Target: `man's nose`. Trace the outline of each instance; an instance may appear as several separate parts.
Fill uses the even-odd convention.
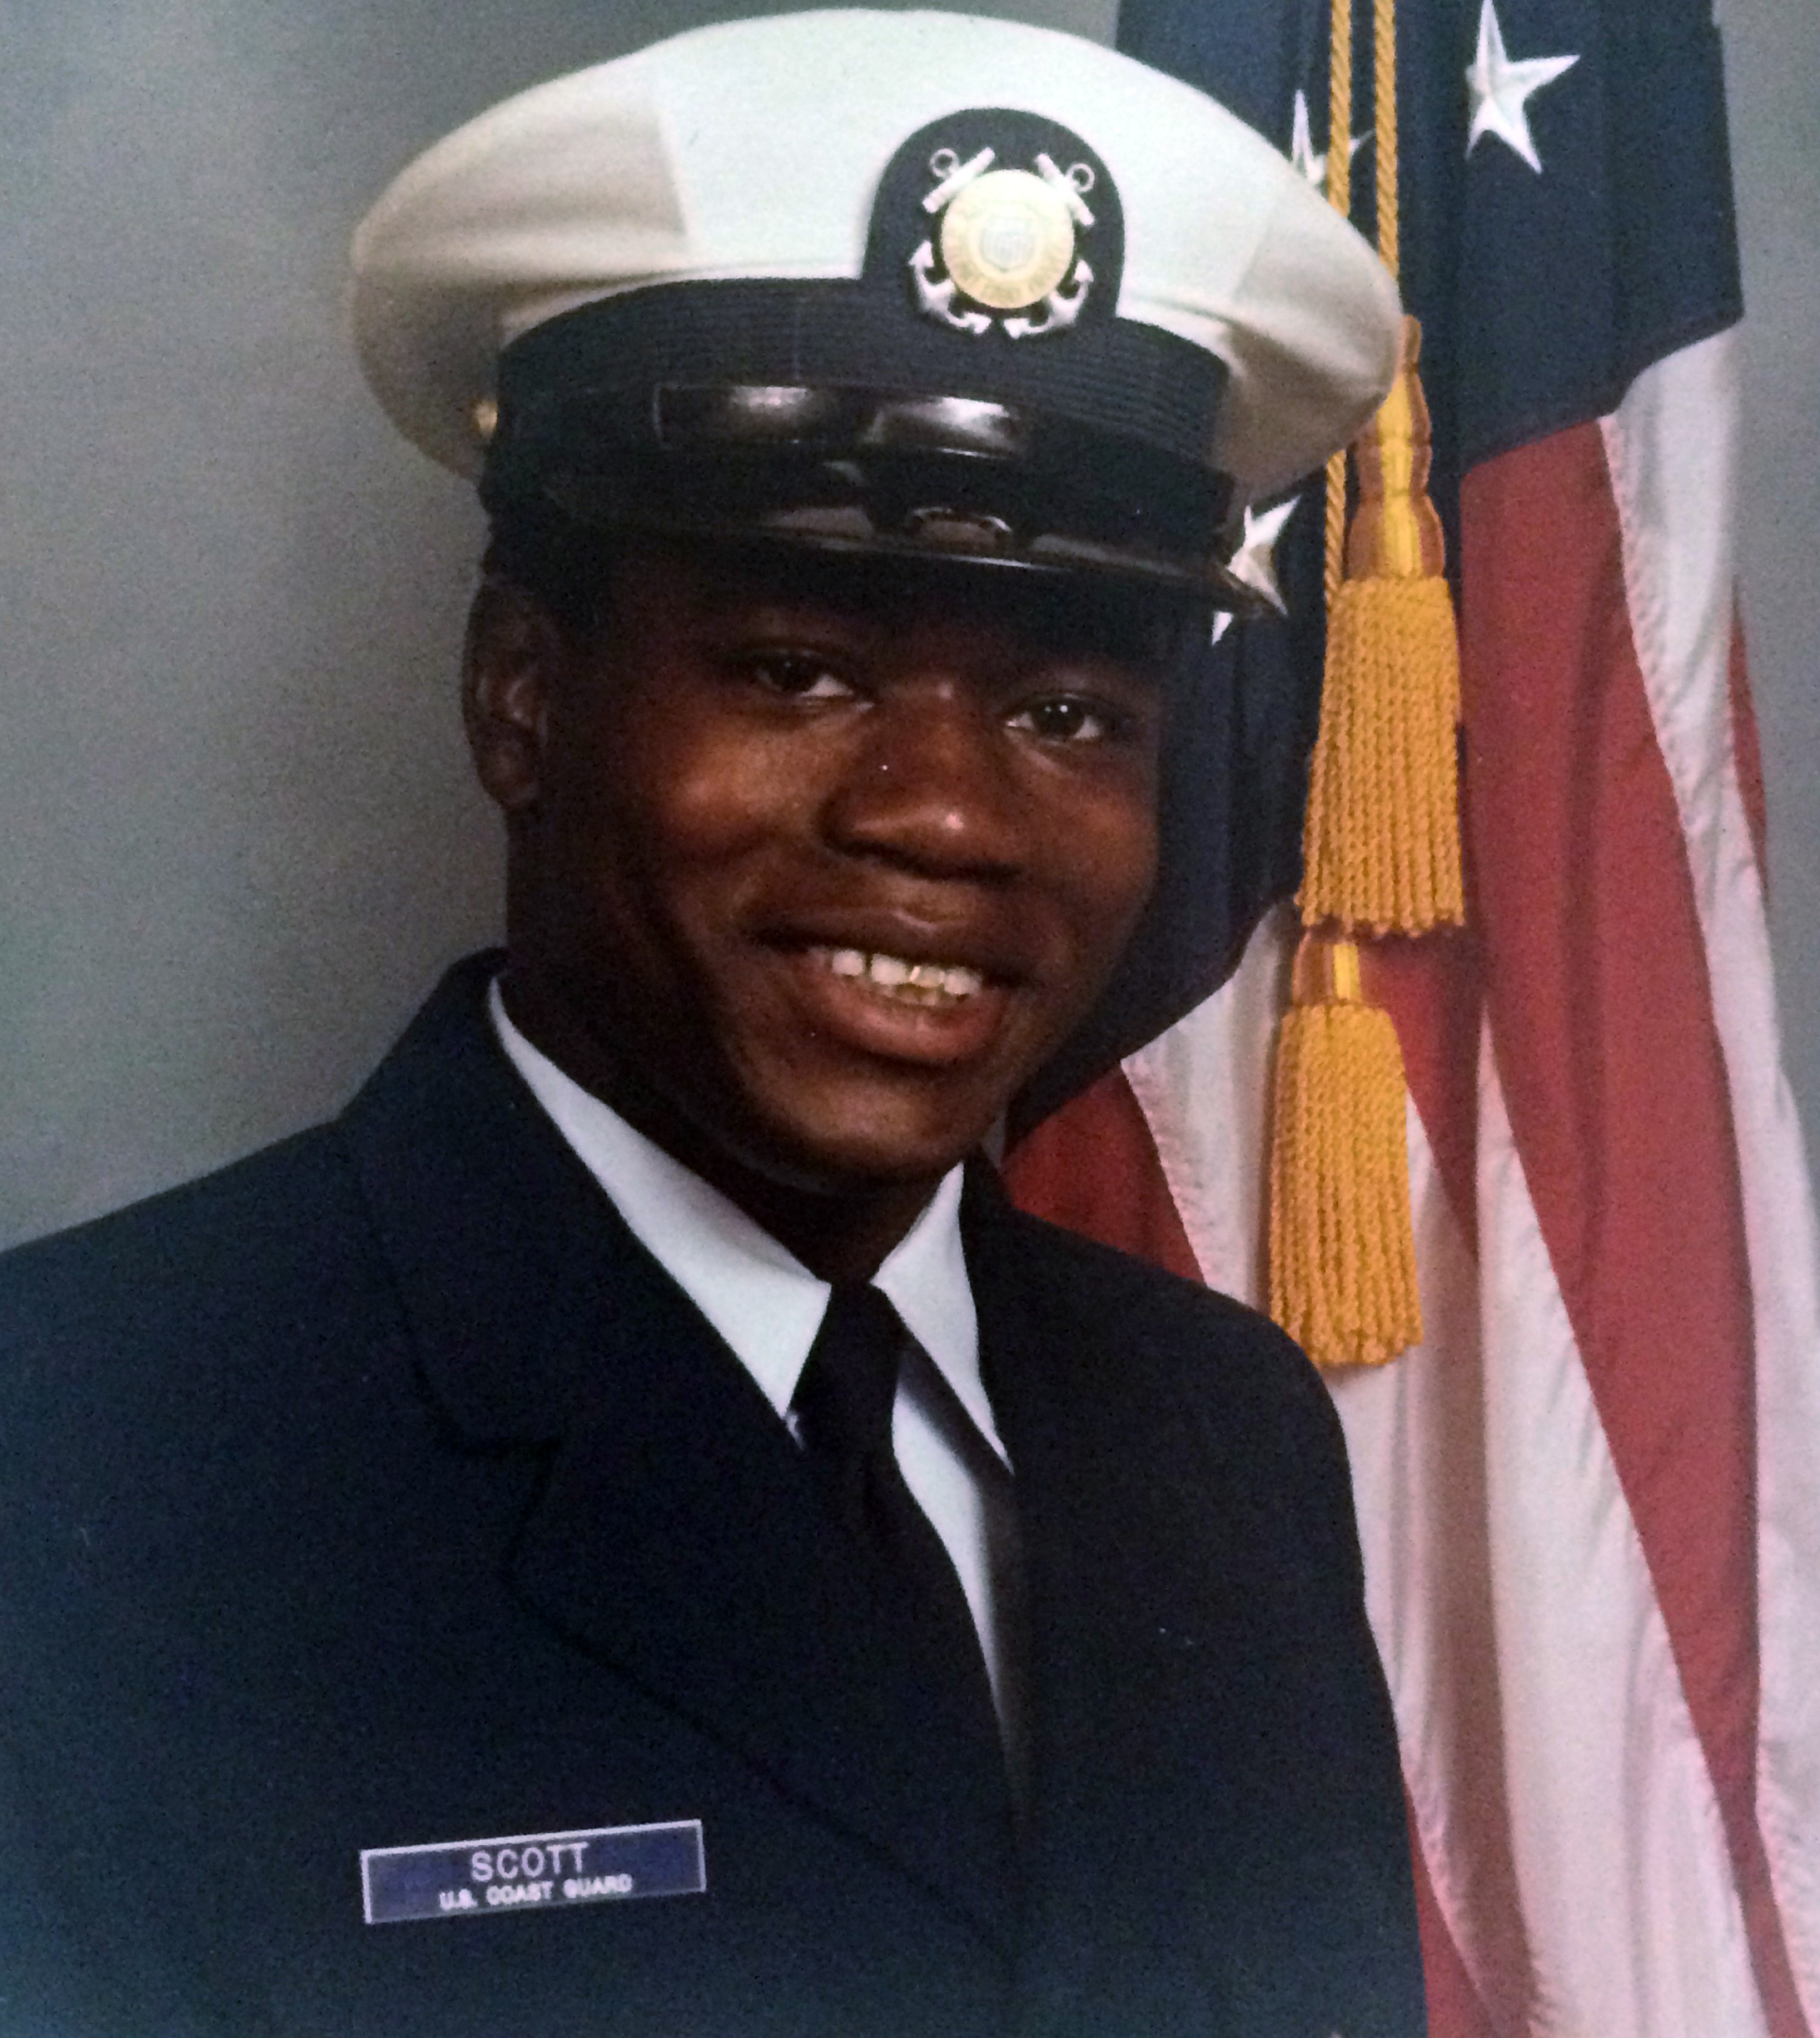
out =
[[[864,720],[863,733],[823,811],[823,830],[831,844],[848,853],[870,856],[920,874],[994,882],[1015,874],[1023,861],[1025,825],[1005,731],[993,713],[957,692],[932,686],[879,698]]]

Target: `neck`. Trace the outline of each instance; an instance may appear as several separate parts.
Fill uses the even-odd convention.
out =
[[[837,1284],[868,1281],[927,1207],[939,1181],[846,1184],[835,1190],[808,1189],[775,1179],[729,1152],[610,1052],[560,997],[547,989],[533,972],[509,968],[500,981],[502,997],[512,1022],[529,1041],[569,1077],[610,1106],[644,1136],[722,1193],[821,1280]]]

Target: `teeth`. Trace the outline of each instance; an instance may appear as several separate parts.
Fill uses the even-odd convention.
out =
[[[870,953],[851,948],[818,950],[832,974],[848,979],[863,979],[907,1002],[930,1005],[961,1000],[977,994],[984,987],[983,973],[967,966],[919,962],[881,952]]]

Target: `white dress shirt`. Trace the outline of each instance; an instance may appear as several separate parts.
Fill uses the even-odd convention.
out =
[[[977,1320],[958,1226],[962,1171],[958,1166],[944,1178],[922,1214],[873,1276],[914,1340],[901,1373],[893,1415],[893,1448],[905,1482],[947,1548],[977,1629],[1014,1776],[1022,1768],[1023,1712],[1018,1674],[1021,1573],[1010,1466],[979,1374]],[[664,1151],[533,1046],[507,1016],[496,981],[489,989],[489,1014],[504,1050],[555,1126],[604,1189],[634,1235],[676,1281],[732,1350],[787,1426],[796,1384],[824,1314],[832,1290],[720,1192]]]

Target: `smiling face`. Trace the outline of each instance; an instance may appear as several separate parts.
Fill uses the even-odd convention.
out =
[[[823,1195],[882,1184],[929,1185],[978,1143],[1011,1097],[1086,1013],[1114,967],[1151,887],[1162,687],[1139,614],[1017,578],[819,556],[638,546],[619,555],[603,623],[586,631],[558,626],[530,597],[496,587],[483,598],[470,649],[470,726],[480,775],[511,818],[509,1002],[548,1052],[684,1161],[718,1179],[732,1168]]]

